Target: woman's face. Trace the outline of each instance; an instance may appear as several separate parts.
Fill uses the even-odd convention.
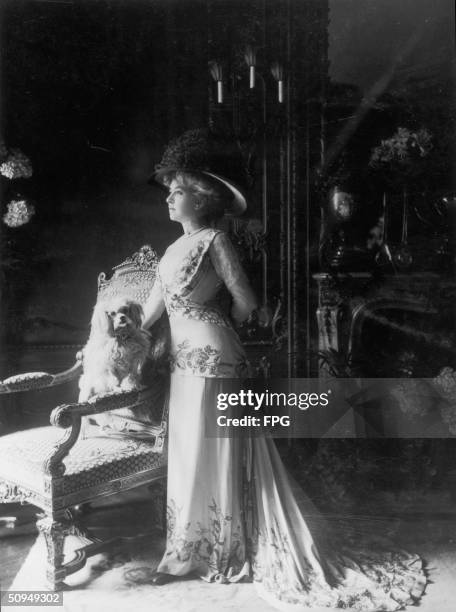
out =
[[[170,193],[166,200],[168,205],[170,220],[178,222],[184,222],[198,219],[195,206],[196,202],[195,196],[189,192],[188,188],[183,185],[179,180],[173,179],[169,187]]]

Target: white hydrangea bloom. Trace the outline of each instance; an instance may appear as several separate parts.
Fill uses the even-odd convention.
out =
[[[33,205],[28,203],[26,200],[12,200],[8,205],[6,214],[4,215],[3,220],[6,225],[10,227],[19,227],[29,222],[35,213],[35,209]]]
[[[31,162],[27,156],[23,152],[18,149],[11,149],[6,161],[0,165],[0,174],[1,174],[11,180],[21,178],[29,178],[33,175],[33,170]]]

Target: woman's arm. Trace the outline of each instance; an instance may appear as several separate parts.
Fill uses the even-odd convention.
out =
[[[215,237],[209,249],[209,255],[214,268],[218,276],[224,283],[231,294],[233,301],[231,313],[232,318],[237,322],[241,322],[247,319],[252,312],[258,307],[258,302],[240,262],[237,252],[228,237],[225,233],[219,233]]]
[[[142,326],[145,330],[153,325],[160,317],[165,310],[165,306],[160,278],[157,273],[155,282],[148,299],[143,308],[144,312],[144,320]]]

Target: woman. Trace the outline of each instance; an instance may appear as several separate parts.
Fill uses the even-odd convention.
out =
[[[300,489],[293,484],[286,472],[272,440],[260,436],[249,440],[205,437],[206,416],[216,409],[216,397],[232,379],[241,377],[248,371],[245,353],[231,321],[244,321],[258,305],[234,248],[225,233],[212,227],[224,213],[239,213],[246,208],[245,198],[233,182],[212,171],[210,154],[202,164],[200,149],[193,164],[189,162],[195,137],[170,144],[155,178],[169,187],[168,204],[170,219],[182,225],[184,234],[166,250],[159,267],[159,279],[145,308],[145,328],[154,323],[166,308],[171,328],[171,366],[168,468],[167,546],[153,581],[158,585],[191,573],[205,579],[226,582],[252,576],[260,593],[274,605],[286,609],[351,607],[362,611],[398,609],[423,594],[425,582],[420,558],[402,553],[351,551],[335,538],[324,521]],[[231,293],[232,307],[229,317],[223,311],[220,298],[223,287]]]

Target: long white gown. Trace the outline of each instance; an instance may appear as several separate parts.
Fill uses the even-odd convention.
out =
[[[226,234],[210,228],[202,228],[180,238],[167,249],[160,263],[159,274],[148,308],[158,313],[166,307],[171,328],[171,375],[169,409],[167,520],[167,546],[157,571],[182,576],[192,572],[206,580],[235,581],[247,576],[253,579],[261,595],[278,608],[287,610],[352,609],[364,612],[399,609],[417,600],[424,591],[426,582],[420,557],[399,551],[347,548],[338,535],[333,533],[301,489],[291,482],[272,439],[257,437],[247,440],[236,437],[208,438],[205,433],[207,411],[216,411],[216,394],[224,389],[224,379],[243,377],[248,366],[241,342],[229,319],[217,303],[217,296],[224,284],[233,298],[232,317],[241,318],[254,306],[254,297],[235,250]]]

